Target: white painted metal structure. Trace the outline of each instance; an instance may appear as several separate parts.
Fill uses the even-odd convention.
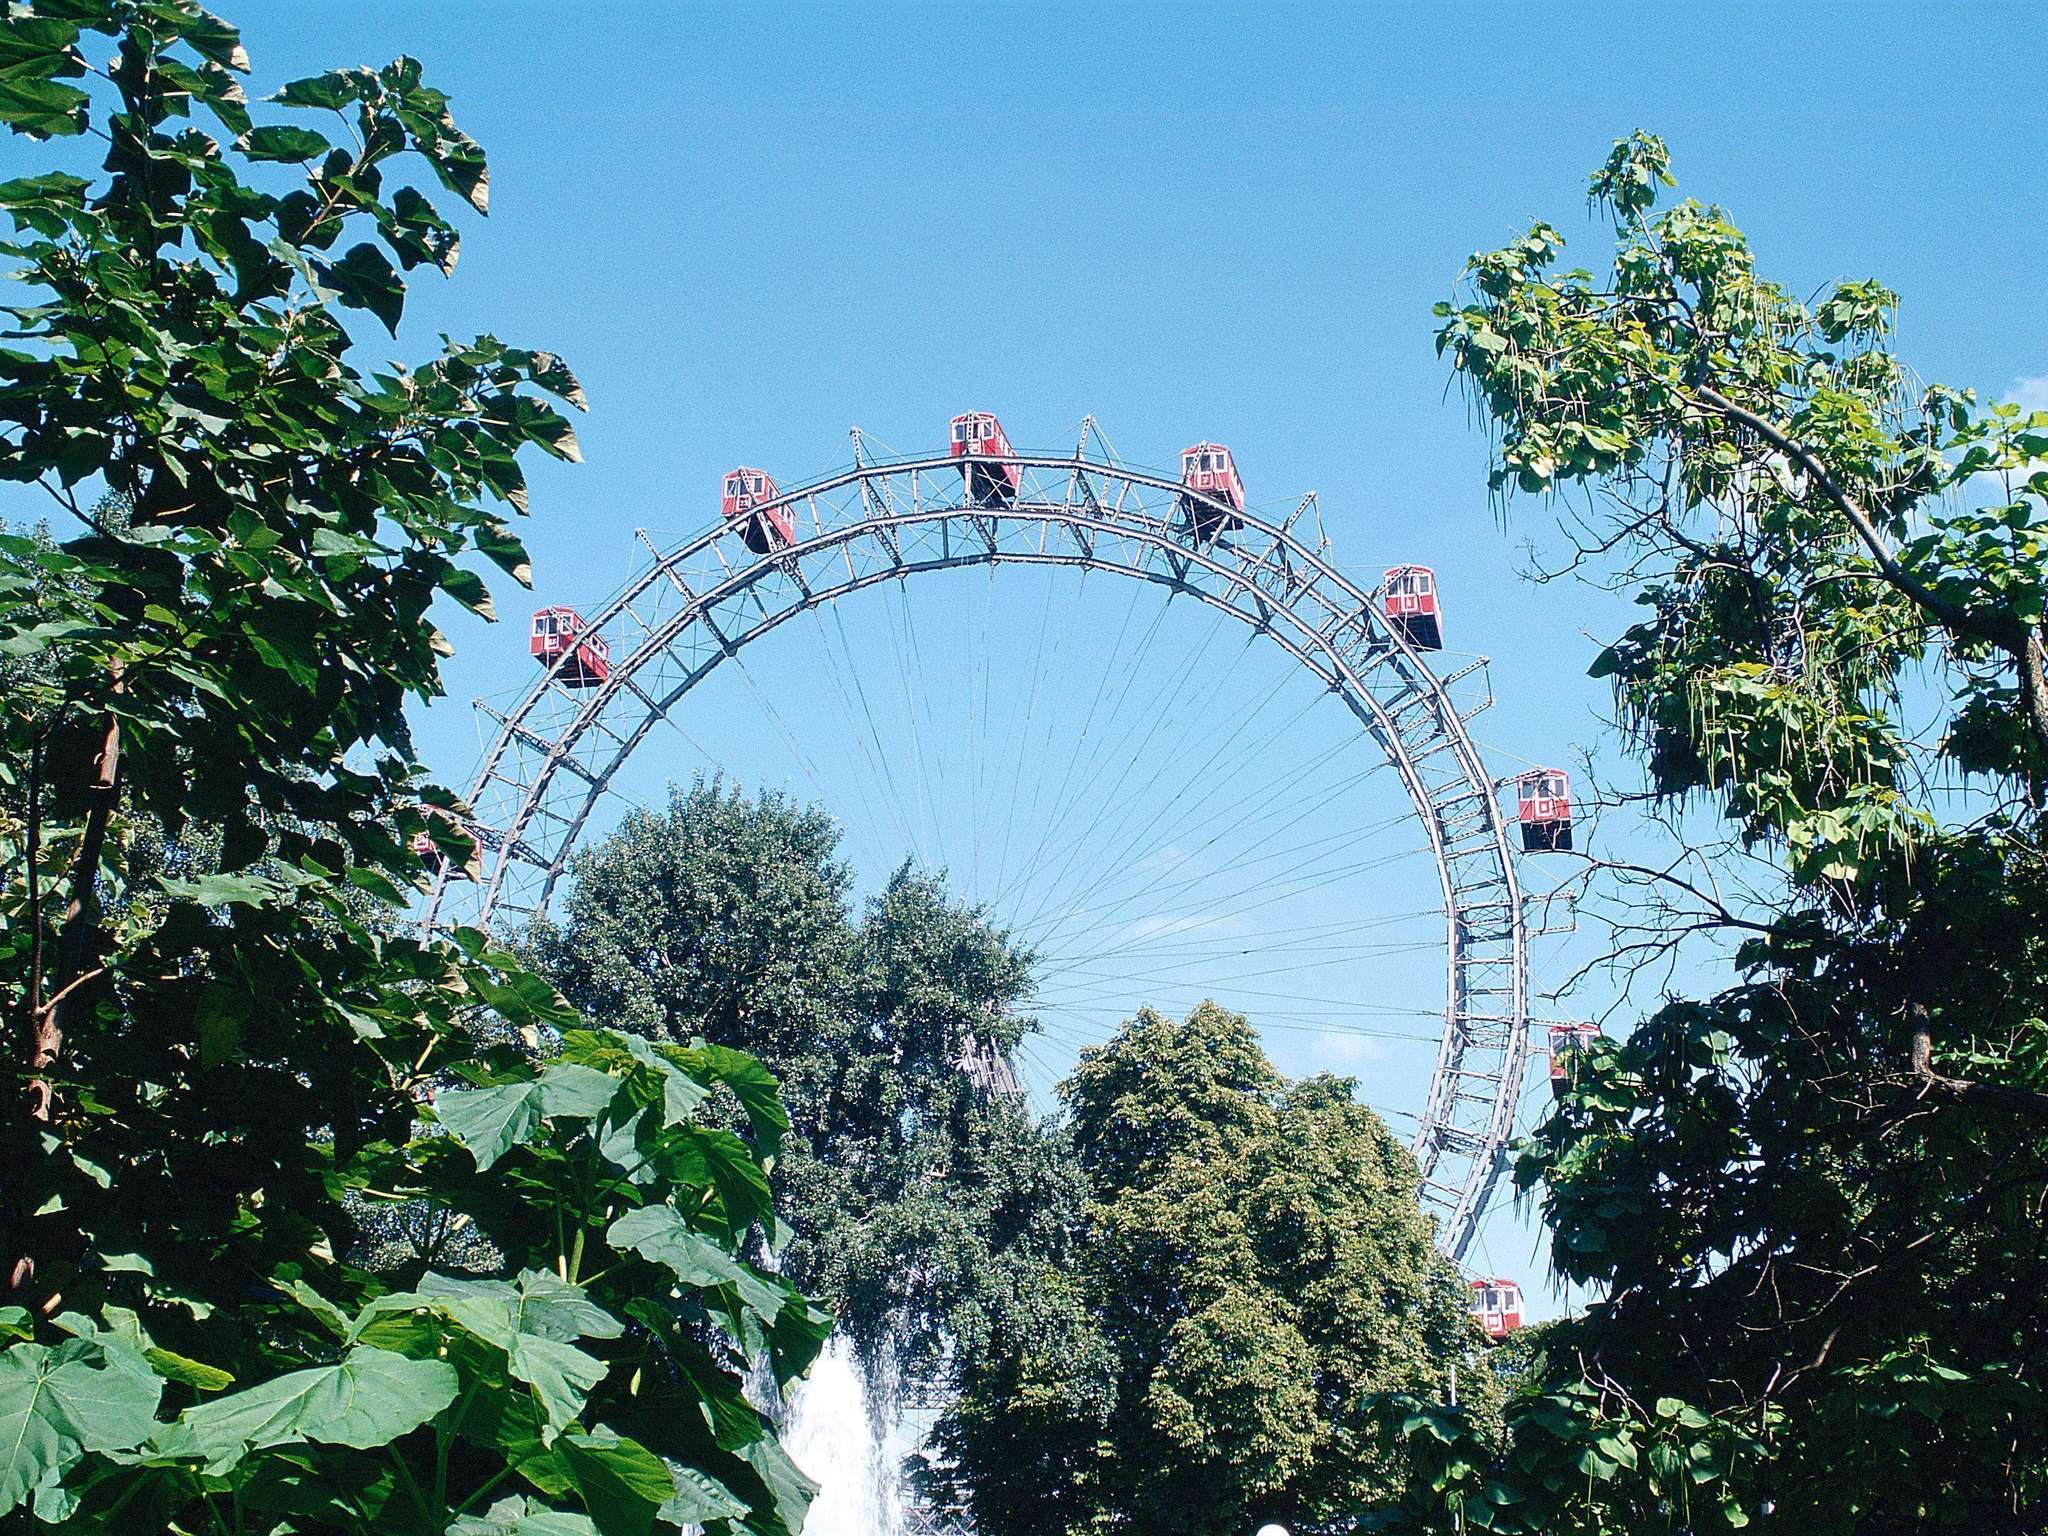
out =
[[[797,522],[793,545],[757,556],[722,522],[668,552],[649,546],[653,561],[585,623],[610,644],[611,671],[600,686],[575,689],[550,670],[508,712],[489,711],[496,732],[469,793],[485,863],[480,883],[438,879],[429,899],[428,923],[520,923],[544,909],[599,801],[630,755],[712,669],[788,619],[853,591],[935,570],[1009,562],[1105,571],[1156,583],[1242,622],[1279,645],[1342,699],[1395,768],[1425,831],[1439,876],[1446,928],[1447,1002],[1441,1043],[1416,1142],[1424,1205],[1439,1217],[1439,1247],[1462,1258],[1501,1171],[1529,1058],[1527,927],[1508,821],[1466,722],[1491,701],[1483,659],[1440,677],[1384,619],[1374,594],[1357,586],[1292,531],[1311,498],[1279,525],[1245,512],[1240,529],[1198,545],[1187,492],[1175,481],[1087,455],[1087,432],[1072,456],[1013,454],[1021,489],[1003,505],[966,505],[959,461],[940,456],[872,462],[855,432],[855,466],[779,495]],[[991,1086],[1015,1088],[1007,1061],[980,1063]]]

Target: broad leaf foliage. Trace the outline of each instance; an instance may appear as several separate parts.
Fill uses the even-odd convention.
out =
[[[455,266],[454,211],[486,210],[486,162],[412,59],[290,82],[257,109],[238,81],[251,67],[234,29],[187,0],[33,0],[0,17],[0,115],[25,170],[44,139],[45,166],[0,185],[14,300],[0,362],[0,480],[16,490],[7,515],[60,518],[58,535],[0,537],[0,997],[7,1039],[0,1131],[0,1521],[103,1528],[619,1536],[695,1524],[781,1536],[800,1527],[809,1489],[740,1392],[739,1371],[762,1358],[786,1381],[815,1355],[826,1320],[786,1283],[739,1260],[773,1240],[768,1171],[787,1125],[772,1076],[736,1051],[589,1031],[552,989],[477,932],[415,939],[400,905],[430,867],[475,856],[461,805],[419,775],[402,709],[439,693],[444,613],[492,613],[478,558],[524,583],[527,450],[573,461],[580,387],[558,358],[481,336],[410,366],[357,360],[401,329],[410,280]],[[720,1089],[745,1107],[735,1127],[698,1118]]]
[[[1725,936],[1738,974],[1714,996],[1665,1000],[1623,1043],[1594,1050],[1519,1160],[1517,1181],[1542,1193],[1557,1269],[1606,1297],[1582,1319],[1550,1329],[1500,1442],[1417,1402],[1393,1409],[1423,1496],[1391,1524],[1520,1532],[1730,1530],[1767,1518],[1796,1531],[2039,1530],[2048,1519],[2048,1311],[2041,1215],[2048,1192],[2048,821],[2048,687],[2042,657],[2048,572],[2048,417],[1914,380],[1889,347],[1896,297],[1874,281],[1841,281],[1806,303],[1760,273],[1750,244],[1722,208],[1662,200],[1671,180],[1663,143],[1641,134],[1619,142],[1591,185],[1617,236],[1607,272],[1561,270],[1562,237],[1548,224],[1469,263],[1467,289],[1440,310],[1440,343],[1496,433],[1497,489],[1594,494],[1568,522],[1577,569],[1636,594],[1645,616],[1596,656],[1592,673],[1614,680],[1626,745],[1640,756],[1668,845],[1654,863],[1593,870],[1593,895],[1620,889],[1627,953],[1662,955],[1688,931]]]

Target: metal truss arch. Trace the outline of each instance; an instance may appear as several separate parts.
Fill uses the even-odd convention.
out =
[[[506,711],[487,710],[495,730],[468,796],[485,856],[481,882],[435,880],[425,921],[490,925],[540,914],[615,775],[650,734],[712,670],[791,618],[859,590],[931,571],[1016,563],[1102,571],[1156,583],[1251,626],[1340,696],[1395,769],[1422,825],[1438,871],[1446,925],[1447,1002],[1441,1043],[1415,1143],[1425,1206],[1439,1218],[1439,1247],[1461,1259],[1502,1169],[1529,1057],[1528,934],[1509,826],[1466,720],[1490,702],[1482,661],[1438,675],[1385,619],[1374,596],[1293,535],[1291,517],[1279,525],[1188,494],[1176,481],[1080,455],[1013,455],[1019,490],[1000,504],[968,504],[957,461],[942,456],[865,463],[782,493],[772,504],[795,517],[798,538],[770,554],[756,555],[723,523],[662,552],[585,621],[611,648],[609,675],[595,688],[565,687],[559,662]],[[1209,541],[1196,540],[1193,502],[1239,525]],[[1006,1062],[983,1063],[992,1081],[1014,1087]]]

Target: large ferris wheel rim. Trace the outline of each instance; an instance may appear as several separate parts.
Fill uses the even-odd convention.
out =
[[[1428,838],[1444,899],[1446,930],[1446,1022],[1414,1144],[1424,1205],[1439,1217],[1438,1248],[1461,1260],[1503,1168],[1529,1053],[1527,925],[1507,819],[1451,686],[1484,665],[1483,659],[1446,678],[1431,670],[1369,592],[1292,535],[1293,517],[1278,525],[1154,473],[1076,454],[1005,453],[974,462],[1015,468],[1020,479],[1011,502],[985,505],[932,495],[935,472],[960,482],[963,461],[946,454],[868,461],[856,445],[856,464],[764,499],[751,514],[810,509],[812,530],[784,547],[729,562],[740,525],[723,520],[655,558],[584,623],[595,636],[636,623],[644,636],[579,697],[561,683],[567,654],[540,675],[509,712],[489,711],[498,726],[469,790],[473,809],[498,785],[516,805],[501,825],[476,824],[492,860],[478,898],[477,926],[488,926],[503,908],[541,913],[613,775],[668,712],[714,668],[790,618],[867,587],[927,571],[1009,563],[1072,567],[1137,577],[1195,597],[1272,639],[1346,702],[1394,767]],[[520,908],[506,897],[506,881],[517,865],[540,871],[536,901]],[[720,606],[752,595],[760,620],[729,633],[716,622]],[[1026,497],[1024,477],[1048,471],[1067,477],[1062,499]],[[819,500],[852,489],[861,515],[827,525]],[[845,574],[815,585],[805,580],[806,560],[843,555]],[[570,816],[543,804],[563,776],[584,786]],[[699,591],[683,576],[687,563],[710,552],[721,575]],[[656,625],[635,610],[651,590],[682,604]],[[680,682],[643,691],[636,679],[682,659]],[[851,546],[874,540],[890,557],[865,571],[855,568]],[[561,729],[536,731],[531,723],[547,704],[574,709]],[[424,921],[435,924],[450,893],[446,871],[433,884]],[[940,554],[906,559],[906,539],[938,531]],[[771,614],[759,591],[778,577],[797,594]],[[1195,508],[1239,536],[1194,537]],[[588,736],[610,760],[595,771],[575,755]],[[1134,565],[1106,558],[1101,547],[1121,541],[1140,550]],[[1037,545],[1002,545],[1005,526],[1037,530]],[[605,722],[612,707],[644,713],[624,732]],[[523,754],[530,776],[508,776],[506,762]],[[1145,492],[1171,498],[1163,513],[1146,507]],[[1384,674],[1398,686],[1381,692],[1366,684]],[[1223,583],[1221,593],[1197,584],[1197,577]]]

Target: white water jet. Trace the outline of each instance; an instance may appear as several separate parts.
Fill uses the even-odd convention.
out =
[[[790,1410],[781,1434],[783,1446],[800,1468],[820,1486],[804,1527],[803,1536],[900,1536],[903,1521],[896,1466],[899,1455],[892,1426],[880,1425],[857,1351],[850,1342],[835,1334],[804,1380],[790,1394]]]

